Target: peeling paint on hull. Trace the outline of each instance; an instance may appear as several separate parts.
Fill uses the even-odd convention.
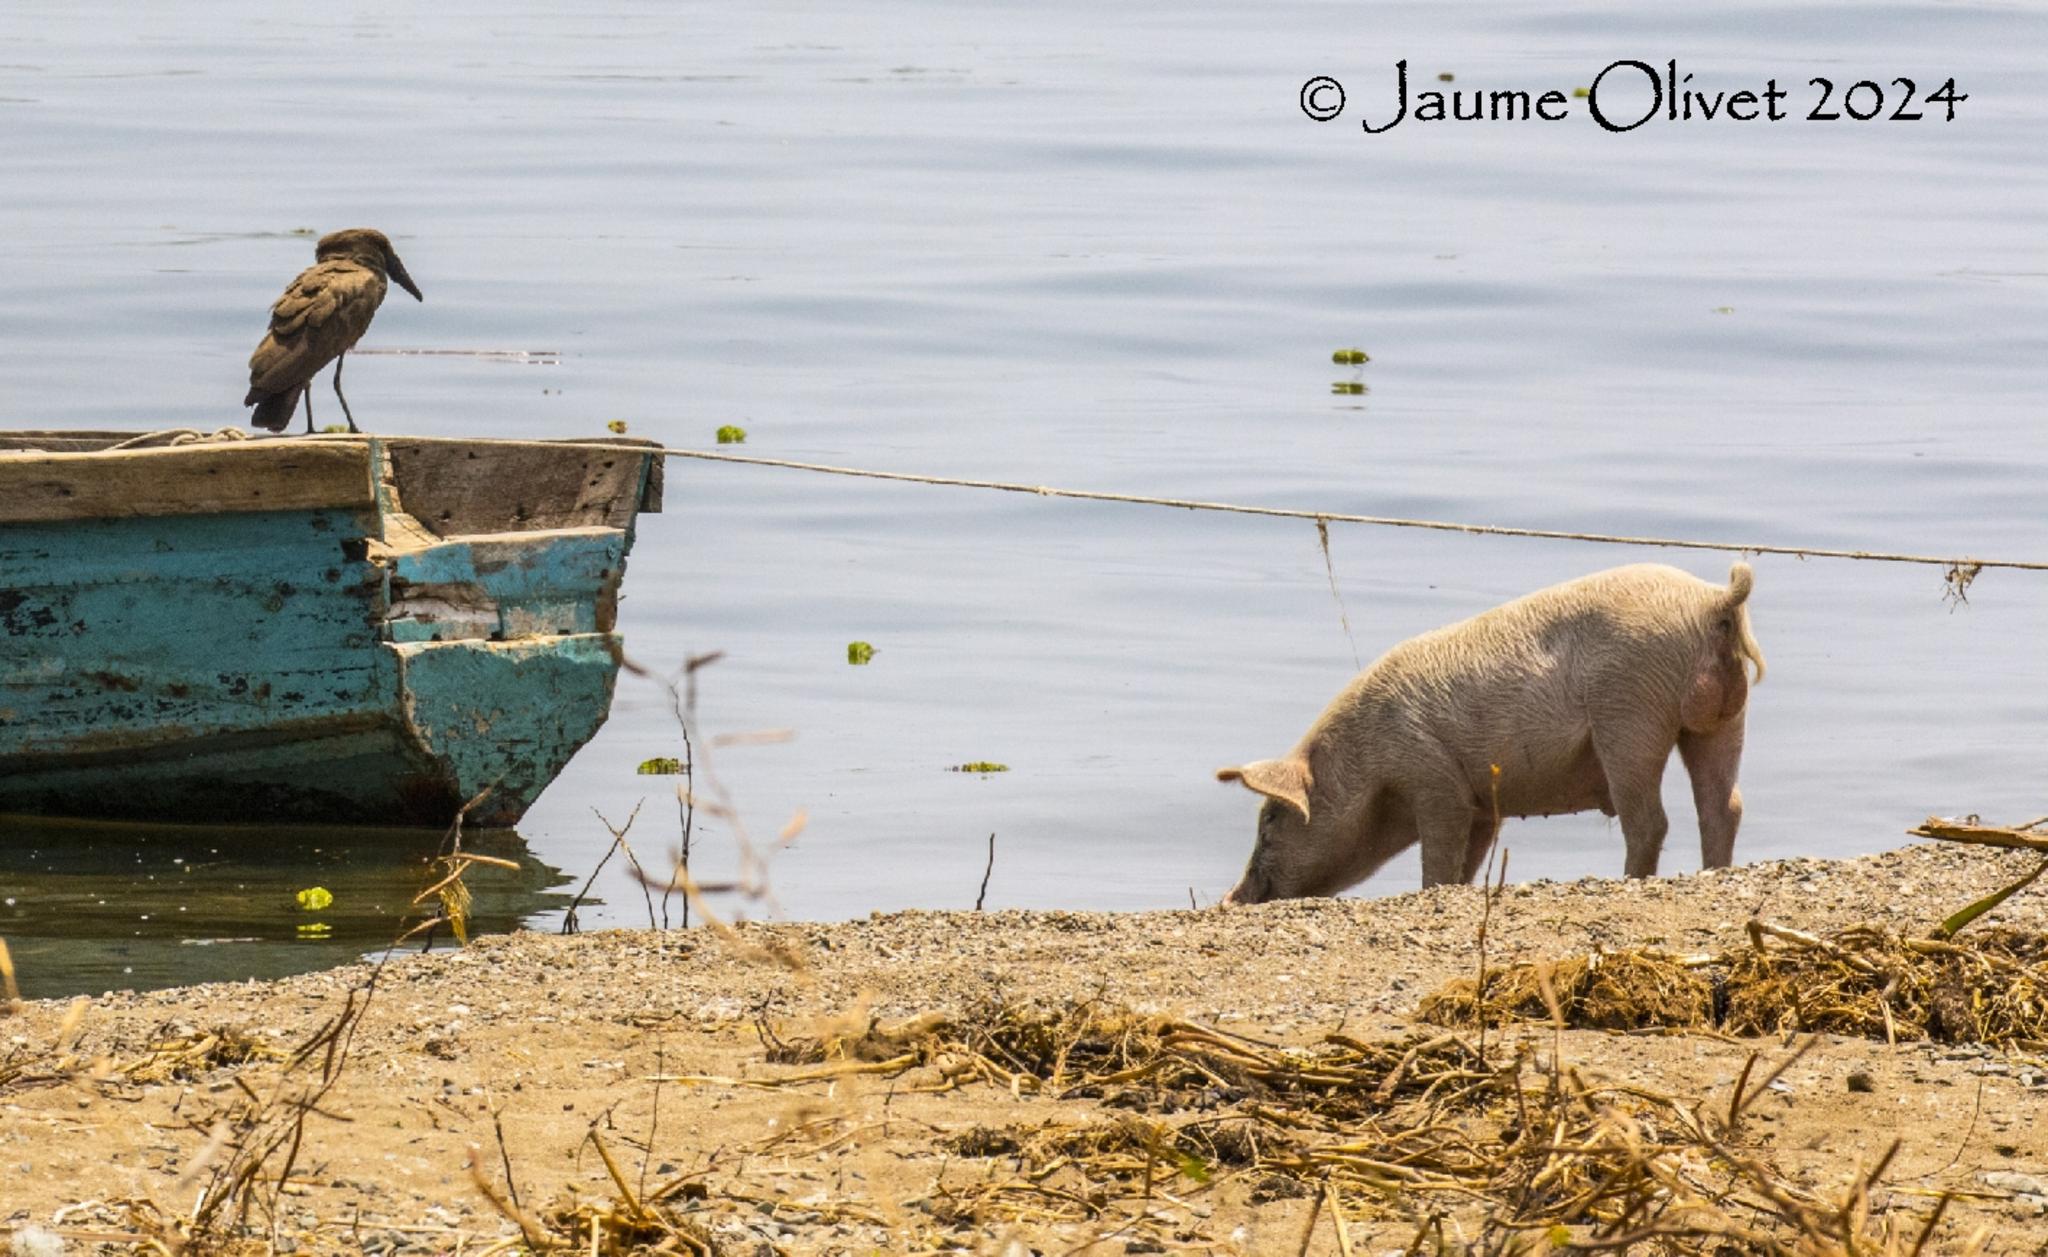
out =
[[[415,474],[401,503],[390,455],[375,438],[339,446],[361,456],[365,490],[334,506],[183,511],[112,518],[9,518],[8,498],[0,497],[0,813],[197,822],[257,821],[366,825],[445,825],[464,802],[490,791],[468,816],[474,826],[510,826],[606,719],[617,674],[619,639],[611,632],[634,511],[648,504],[651,467],[617,477],[631,501],[585,501],[534,530],[441,536],[420,522],[437,499],[431,477]],[[459,470],[491,475],[492,442],[426,451]],[[546,503],[550,486],[523,482],[507,490]],[[563,479],[591,498],[584,471],[564,466]],[[151,470],[175,478],[180,460],[163,456]],[[6,490],[10,455],[0,443],[0,493]],[[72,460],[57,472],[87,476],[95,469]],[[193,486],[195,495],[220,482],[217,469]],[[209,467],[236,456],[212,445]]]
[[[276,715],[254,720],[195,719],[142,734],[39,739],[26,750],[0,755],[0,813],[164,821],[253,821],[363,825],[440,826],[448,823],[462,803],[491,788],[467,820],[478,827],[510,827],[606,719],[616,674],[614,634],[593,634],[518,643],[462,642],[372,647],[392,657],[356,703],[317,715]]]

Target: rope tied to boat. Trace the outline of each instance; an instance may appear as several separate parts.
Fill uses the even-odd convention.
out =
[[[1980,571],[1994,569],[2048,572],[2048,560],[1988,558],[1831,547],[1642,536],[1388,516],[1302,508],[1279,507],[1143,494],[1063,488],[1048,485],[853,467],[645,443],[590,441],[512,442],[540,446],[644,453],[874,480],[1029,494],[1033,496],[1138,505],[1330,523],[1454,532],[1464,534],[1721,552],[1742,555],[1778,555],[1803,559],[1836,559],[1934,566],[1945,569],[1951,590],[1959,596]]]
[[[170,447],[197,444],[249,440],[251,435],[239,428],[225,427],[209,432],[188,428],[167,429],[143,433],[105,447],[109,451]]]

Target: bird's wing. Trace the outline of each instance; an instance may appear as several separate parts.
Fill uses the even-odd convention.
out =
[[[279,393],[301,386],[339,354],[351,347],[366,331],[387,289],[386,278],[375,270],[339,258],[317,264],[300,274],[273,305],[269,331],[250,359],[252,392]]]

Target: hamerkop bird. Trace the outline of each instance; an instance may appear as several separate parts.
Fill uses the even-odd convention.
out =
[[[286,428],[302,395],[306,398],[308,433],[313,430],[310,382],[330,361],[335,362],[333,384],[351,432],[358,432],[341,389],[342,360],[368,328],[387,291],[387,274],[418,300],[424,299],[384,234],[374,229],[359,228],[333,232],[317,241],[315,264],[299,274],[272,307],[269,331],[250,358],[251,385],[243,405],[255,407],[250,422],[256,427],[279,433]]]

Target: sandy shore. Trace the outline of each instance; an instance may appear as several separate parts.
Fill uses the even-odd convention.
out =
[[[127,1234],[175,1235],[245,1144],[267,1137],[258,1099],[332,1082],[242,1186],[254,1203],[236,1237],[251,1251],[480,1252],[513,1247],[521,1233],[490,1191],[538,1225],[561,1206],[619,1200],[607,1152],[635,1199],[686,1179],[668,1198],[718,1253],[1340,1252],[1319,1197],[1222,1164],[1145,1166],[1144,1187],[1090,1180],[1085,1164],[1034,1178],[1041,1200],[964,1217],[958,1202],[1027,1167],[1016,1145],[1034,1131],[1124,1119],[1131,1102],[1110,1089],[1063,1096],[949,1072],[945,1059],[890,1066],[886,1042],[833,1062],[774,1063],[769,1045],[933,1014],[959,1019],[1002,1003],[1154,1013],[1274,1044],[1315,1044],[1332,1031],[1369,1044],[1438,1032],[1413,1021],[1419,996],[1474,969],[1482,892],[1460,886],[1377,901],[1327,900],[1172,913],[901,913],[848,923],[743,926],[728,940],[703,931],[486,937],[465,950],[391,959],[373,986],[369,964],[277,981],[28,1003],[0,1023],[0,1217],[23,1251],[80,1251]],[[2048,1230],[2048,1064],[2025,1050],[1821,1036],[1751,1107],[1742,1147],[1823,1195],[1901,1140],[1870,1201],[1873,1211],[1918,1226],[1944,1192],[1954,1192],[1928,1251],[1958,1251],[1981,1229],[1986,1252],[2041,1253]],[[2032,868],[2034,856],[1923,845],[1854,861],[1785,861],[1674,879],[1509,885],[1492,907],[1487,949],[1494,964],[1647,944],[1677,953],[1742,948],[1752,917],[1816,933],[1861,921],[1913,932]],[[1608,1085],[1725,1104],[1752,1054],[1783,1058],[1793,1037],[1609,1033],[1528,1026],[1497,1032],[1492,1050]],[[1342,1214],[1352,1252],[1402,1251],[1417,1231],[1414,1204],[1353,1199]],[[294,1068],[282,1058],[369,996],[341,1055],[320,1045]],[[2048,928],[2048,896],[2024,891],[1985,923]],[[1481,1201],[1447,1205],[1452,1233]],[[1147,1120],[1186,1120],[1162,1101]]]

